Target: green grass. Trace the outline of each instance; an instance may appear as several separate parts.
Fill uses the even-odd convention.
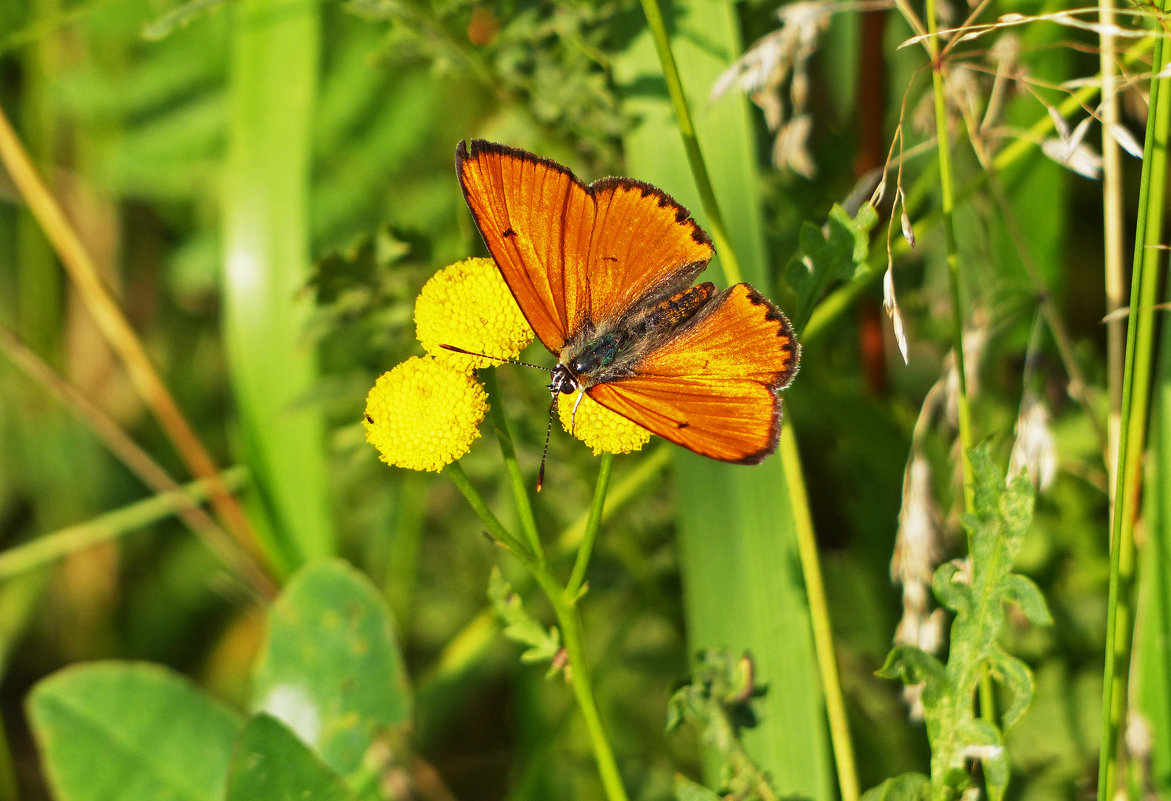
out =
[[[1102,38],[1051,18],[993,30],[976,39],[908,37],[1042,10],[1012,2],[949,22],[935,3],[777,20],[775,5],[617,0],[557,5],[389,2],[22,0],[0,19],[0,164],[0,505],[1,799],[279,798],[283,797],[476,799],[955,798],[970,788],[1009,799],[1171,797],[1168,533],[1167,336],[1159,333],[1169,98],[1163,37]],[[555,425],[542,492],[534,493],[549,400],[540,373],[505,365],[485,372],[492,416],[469,454],[440,475],[407,473],[380,463],[360,427],[364,399],[376,376],[419,351],[412,324],[413,297],[437,268],[483,251],[452,170],[455,142],[481,136],[566,162],[583,180],[626,174],[663,188],[690,210],[718,246],[708,280],[752,283],[789,313],[805,346],[778,454],[755,468],[722,465],[658,441],[634,455],[596,457]],[[807,114],[811,177],[773,163],[775,131],[739,89],[711,97],[717,78],[752,46],[788,58],[774,98],[786,119]],[[1144,153],[1104,158],[1102,183],[1074,173],[1043,150],[1091,114],[1126,126]],[[1130,286],[1107,343],[1107,247],[1123,262],[1123,239],[1135,240]],[[907,335],[904,364],[879,288],[888,270]],[[1099,99],[1099,49],[1133,93]],[[1120,10],[1118,25],[1161,32],[1154,8]],[[1052,459],[1056,477],[1040,485],[1010,474],[1013,468]],[[1094,121],[1083,147],[1100,150],[1101,127]],[[885,30],[862,25],[863,14],[884,15]],[[539,344],[521,358],[553,364]]]

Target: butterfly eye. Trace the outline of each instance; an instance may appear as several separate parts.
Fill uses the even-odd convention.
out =
[[[554,395],[559,393],[564,394],[571,394],[578,391],[580,387],[578,382],[564,365],[558,365],[552,372],[549,388]]]

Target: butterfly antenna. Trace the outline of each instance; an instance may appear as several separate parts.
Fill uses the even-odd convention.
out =
[[[535,491],[540,492],[542,488],[545,470],[547,453],[553,425],[553,416],[556,408],[557,398],[555,395],[551,403],[547,426],[546,437]]]
[[[515,364],[525,366],[550,372],[551,368],[538,365],[509,358],[495,356],[467,350],[456,346],[440,343],[438,346],[444,349],[466,355],[479,357],[489,359],[503,363]]]

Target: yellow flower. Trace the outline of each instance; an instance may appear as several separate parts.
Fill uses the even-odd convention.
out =
[[[364,422],[367,440],[377,448],[383,461],[393,466],[414,470],[441,471],[445,465],[465,455],[479,434],[479,426],[488,408],[487,395],[483,387],[469,374],[428,357],[412,357],[381,376],[368,394]]]
[[[530,344],[534,335],[492,259],[474,258],[452,264],[436,273],[423,287],[416,301],[415,316],[417,338],[427,352],[439,361],[465,371],[497,364],[500,360],[515,359],[523,348]],[[468,356],[440,348],[444,344],[498,358],[494,359]]]
[[[559,417],[565,430],[592,448],[595,455],[603,453],[626,453],[639,450],[650,440],[651,432],[622,416],[593,401],[588,395],[582,396],[574,418],[573,411],[579,394],[558,394],[557,404]]]

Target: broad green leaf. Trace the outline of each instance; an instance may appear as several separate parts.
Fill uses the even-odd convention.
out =
[[[391,619],[383,599],[365,577],[339,560],[308,565],[293,578],[272,608],[268,633],[257,670],[254,702],[256,710],[263,710],[283,721],[317,752],[332,769],[346,777],[359,768],[364,755],[381,731],[405,724],[410,716],[411,698]]]
[[[38,683],[29,699],[29,712],[48,776],[58,801],[219,801],[222,797],[233,742],[242,724],[238,716],[180,676],[158,666],[141,663],[98,662],[67,668]]]
[[[742,733],[745,749],[773,778],[780,793],[825,799],[833,793],[825,715],[804,589],[797,565],[795,519],[781,458],[773,457],[751,470],[717,463],[679,450],[675,462],[678,533],[689,650],[717,647],[736,653],[751,651],[760,681],[769,691],[759,702],[759,725]],[[771,296],[778,277],[764,243],[764,220],[756,190],[759,180],[753,119],[742,96],[726,96],[713,103],[708,100],[716,79],[741,52],[740,23],[735,5],[692,1],[663,6],[683,86],[692,110],[698,139],[744,279]],[[628,173],[665,189],[708,226],[667,95],[659,61],[644,25],[627,46],[610,61],[623,113],[637,122],[622,135]],[[717,756],[709,752],[706,764],[707,784],[714,784],[718,774]],[[721,254],[704,277],[718,280]]]
[[[310,236],[309,225],[313,119],[321,37],[321,6],[311,0],[257,0],[232,5],[229,122],[229,141],[223,190],[223,328],[240,435],[261,501],[252,507],[257,529],[273,562],[287,574],[306,561],[331,555],[336,549],[328,495],[329,476],[324,453],[325,430],[319,407],[304,402],[317,380],[316,358],[305,336],[311,300],[301,291],[308,277]]]
[[[342,779],[319,759],[299,738],[275,718],[262,714],[252,718],[244,728],[233,754],[226,801],[353,801],[357,797],[351,793]]]

